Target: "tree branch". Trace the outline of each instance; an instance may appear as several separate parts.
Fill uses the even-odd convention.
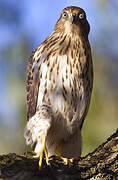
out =
[[[63,161],[61,159],[54,156],[50,158],[49,165],[46,165],[46,163],[44,159],[43,162],[43,169],[39,170],[38,162],[38,158],[34,158],[29,153],[26,155],[17,155],[13,153],[6,155],[4,155],[0,156],[0,178],[7,180],[60,180],[87,180],[91,179],[92,180],[94,179],[99,180],[103,179],[105,180],[118,179],[118,129],[114,134],[110,136],[106,142],[101,145],[91,153],[84,157],[74,160],[72,164],[68,165],[64,165]]]

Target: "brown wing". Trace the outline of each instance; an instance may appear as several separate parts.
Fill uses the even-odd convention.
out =
[[[48,59],[51,53],[48,51],[47,50],[45,47],[48,47],[49,50],[49,47],[58,41],[59,37],[55,37],[52,33],[40,46],[33,51],[31,55],[28,63],[27,74],[26,86],[27,96],[27,117],[28,119],[32,117],[35,114],[37,105],[38,93],[40,81],[39,76],[40,71],[39,73],[40,66],[43,61],[43,60]]]
[[[29,60],[28,64],[27,73],[26,85],[27,97],[27,117],[28,119],[32,117],[35,114],[36,110],[37,101],[38,95],[39,82],[39,78],[38,78],[39,76],[36,77],[36,73],[33,72],[33,70],[32,66],[35,61],[34,55],[37,50],[38,52],[38,48],[36,48],[32,53]]]

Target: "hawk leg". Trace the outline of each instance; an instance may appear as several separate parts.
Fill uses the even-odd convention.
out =
[[[42,169],[42,163],[44,155],[45,155],[47,165],[49,160],[47,149],[46,146],[46,135],[43,140],[43,144],[40,155],[39,162],[39,168]]]
[[[39,166],[40,170],[42,167],[42,163],[44,155],[46,159],[46,163],[48,164],[48,159],[49,161],[48,154],[48,153],[46,145],[47,135],[48,131],[50,128],[52,120],[52,113],[50,107],[44,104],[44,105],[40,106],[42,107],[37,108],[37,112],[35,114],[28,122],[25,130],[25,134],[24,135],[26,139],[27,145],[31,145],[35,153],[35,157],[39,156]]]

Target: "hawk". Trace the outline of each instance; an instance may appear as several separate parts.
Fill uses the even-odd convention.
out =
[[[66,158],[72,158],[77,157],[81,155],[82,143],[81,131],[84,120],[87,114],[90,102],[93,84],[93,70],[91,50],[88,38],[90,27],[88,22],[86,18],[86,14],[84,10],[79,7],[72,6],[66,8],[62,10],[61,15],[55,26],[54,30],[48,38],[38,47],[33,51],[31,55],[28,63],[27,74],[27,82],[26,86],[27,94],[27,115],[28,121],[25,130],[25,136],[27,145],[31,145],[31,146],[36,154],[40,155],[39,166],[42,167],[42,159],[45,153],[47,163],[50,156],[55,155]]]

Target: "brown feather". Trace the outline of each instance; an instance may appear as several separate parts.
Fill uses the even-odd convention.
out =
[[[39,79],[40,78],[36,77],[33,76],[34,71],[34,69],[32,73],[32,67],[33,63],[35,60],[33,57],[35,53],[38,49],[37,47],[32,53],[29,60],[28,64],[27,73],[26,85],[27,95],[27,117],[28,119],[32,117],[35,113],[36,111],[36,107],[38,95]]]

